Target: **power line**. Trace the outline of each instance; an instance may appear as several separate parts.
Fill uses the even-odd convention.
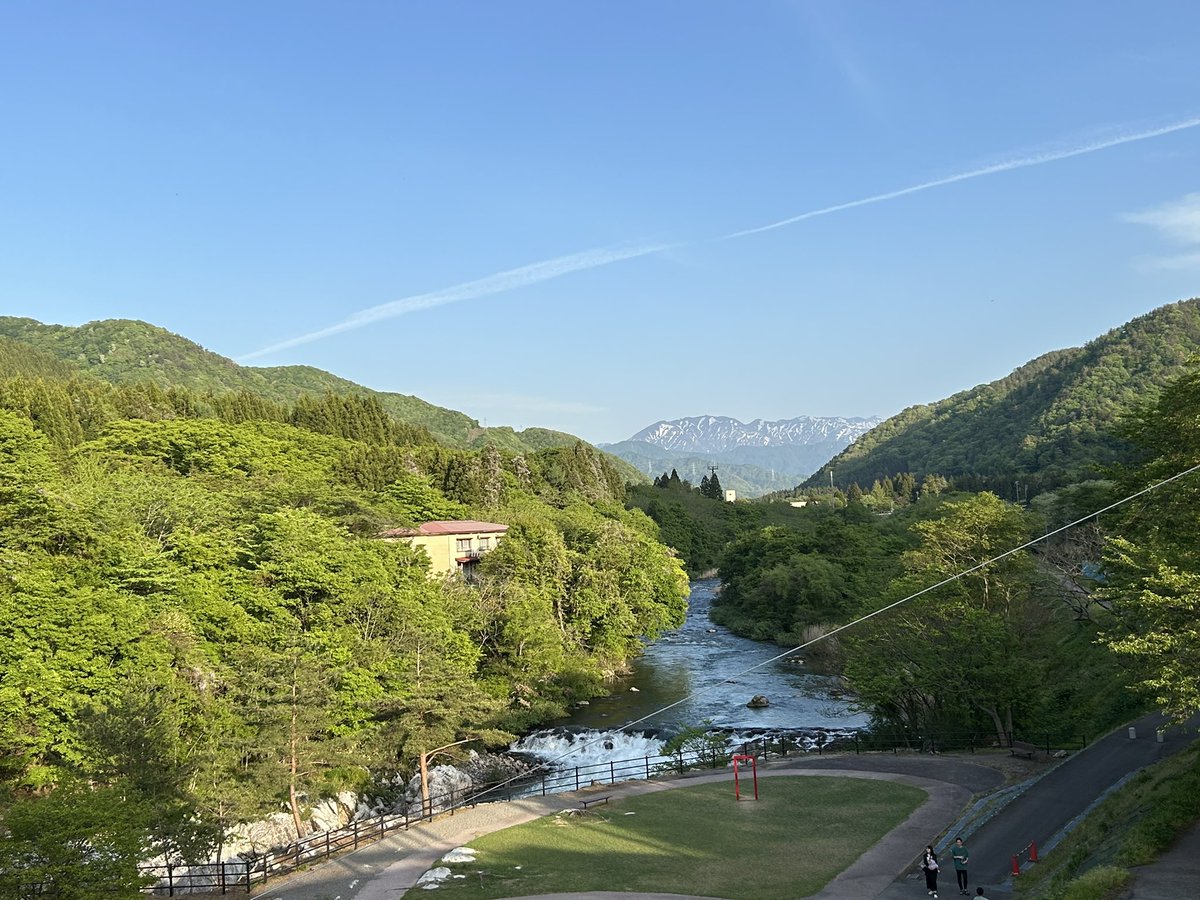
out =
[[[728,681],[740,678],[770,664],[838,634],[939,588],[949,584],[1077,526],[1200,470],[1199,463],[1062,526],[959,572],[896,601],[831,630],[811,640],[769,658],[734,675],[718,684],[697,690],[640,718],[624,723],[618,729],[629,729],[689,701],[724,688]],[[603,738],[596,738],[547,761],[545,765],[554,765],[577,753],[601,742]],[[518,780],[520,776],[515,776],[486,789],[492,791]],[[486,791],[469,797],[467,802],[477,799]]]

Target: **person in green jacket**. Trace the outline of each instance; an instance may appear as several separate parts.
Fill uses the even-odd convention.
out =
[[[967,870],[969,854],[968,849],[961,838],[956,838],[954,847],[952,851],[952,857],[959,889],[960,895],[968,895],[968,874]]]

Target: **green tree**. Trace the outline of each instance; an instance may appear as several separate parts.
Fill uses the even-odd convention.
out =
[[[137,864],[151,852],[146,821],[148,810],[115,788],[91,786],[71,779],[44,795],[20,798],[4,812],[4,834],[0,838],[0,899],[21,900],[29,895],[28,884],[53,885],[53,896],[67,900],[91,900],[101,897],[136,900],[147,881],[138,872]]]
[[[303,798],[310,796],[326,771],[343,762],[344,742],[336,738],[332,713],[336,673],[314,641],[292,638],[280,648],[241,647],[234,657],[239,673],[233,701],[240,715],[251,727],[241,748],[241,765],[250,773],[247,781],[257,792],[286,802],[298,838],[308,833],[303,821]]]
[[[724,500],[724,492],[716,472],[714,469],[710,477],[704,477],[701,482],[700,489],[701,495],[710,499],[720,500]]]
[[[847,676],[854,688],[875,709],[878,716],[917,731],[960,729],[978,713],[984,714],[1001,742],[1012,733],[1018,712],[1030,703],[1037,674],[1021,648],[1045,620],[1045,611],[1036,601],[1034,564],[1024,552],[975,568],[1023,542],[1030,526],[1022,511],[989,493],[945,504],[937,517],[913,525],[922,543],[902,556],[907,574],[891,585],[886,600],[899,599],[974,568],[973,572],[867,622],[848,641]]]
[[[1181,720],[1200,709],[1200,550],[1195,537],[1200,533],[1200,475],[1194,473],[1136,499],[1122,516],[1105,550],[1105,581],[1098,596],[1112,604],[1114,614],[1101,640],[1113,651],[1132,665],[1138,687],[1166,712]],[[1200,459],[1200,362],[1198,358],[1131,425],[1127,433],[1149,456],[1145,464],[1124,474],[1120,484],[1128,491],[1143,489],[1195,467]]]
[[[86,765],[93,782],[123,787],[126,801],[137,803],[144,812],[146,840],[153,857],[162,856],[173,863],[205,859],[220,841],[220,823],[203,817],[189,790],[206,759],[196,751],[214,737],[204,733],[208,720],[192,687],[178,682],[163,684],[141,676],[135,677],[109,705],[87,709],[80,720],[81,741],[90,749]]]
[[[46,543],[57,537],[62,521],[61,501],[55,496],[61,492],[61,477],[51,457],[51,448],[46,438],[35,430],[29,422],[10,412],[0,410],[0,537],[4,548],[25,548]]]

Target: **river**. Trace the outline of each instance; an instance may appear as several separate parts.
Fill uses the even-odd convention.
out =
[[[715,578],[693,581],[685,625],[647,645],[642,655],[633,661],[630,673],[614,682],[611,694],[591,700],[558,726],[533,732],[515,743],[511,749],[547,760],[566,760],[579,765],[656,753],[663,739],[686,727],[711,723],[711,727],[741,737],[769,733],[809,734],[865,727],[868,717],[854,710],[849,699],[842,696],[835,678],[806,672],[804,667],[779,659],[753,671],[747,671],[782,652],[782,647],[739,637],[708,620],[709,610],[720,584]],[[768,698],[769,707],[750,709],[746,704],[755,694]]]

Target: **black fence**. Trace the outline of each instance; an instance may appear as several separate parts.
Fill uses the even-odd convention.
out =
[[[579,790],[597,784],[611,784],[728,765],[735,752],[764,760],[828,753],[931,753],[973,751],[1026,745],[1050,755],[1059,750],[1083,749],[1087,739],[1079,735],[1044,733],[999,736],[991,732],[852,732],[830,731],[798,736],[776,735],[729,746],[704,746],[667,755],[650,755],[583,766],[544,768],[527,776],[493,786],[433,796],[418,809],[357,820],[341,828],[311,835],[285,846],[240,860],[192,865],[143,865],[138,868],[147,881],[147,893],[160,896],[248,893],[271,878],[287,874],[296,869],[376,841],[389,833],[487,802],[501,802]],[[52,884],[27,884],[26,897],[54,898]]]
[[[1049,756],[1061,750],[1069,752],[1083,749],[1088,744],[1088,736],[1073,732],[1007,732],[1001,735],[994,731],[949,730],[911,731],[883,729],[857,733],[852,741],[856,752],[887,752],[898,753],[902,751],[934,753],[951,752],[971,752],[993,749],[1010,749],[1015,746],[1028,745]]]

